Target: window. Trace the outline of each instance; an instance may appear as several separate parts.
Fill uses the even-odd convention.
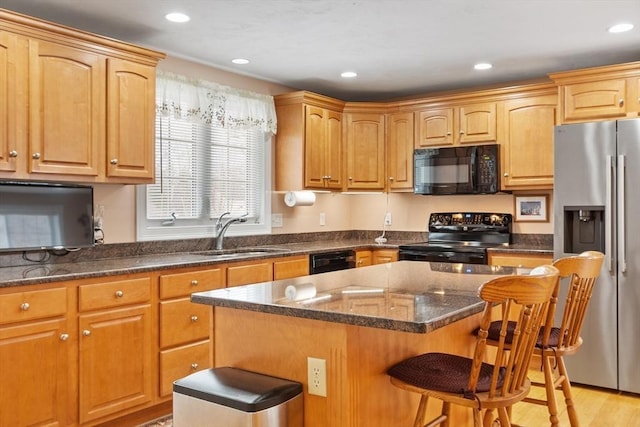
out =
[[[228,231],[226,235],[241,235],[264,234],[270,232],[270,172],[271,134],[256,126],[247,128],[223,127],[218,121],[196,120],[191,115],[171,114],[161,111],[156,118],[155,183],[138,187],[137,206],[137,224],[138,240],[151,240],[214,237],[214,223],[223,214],[229,212],[230,217],[246,216],[247,222],[234,224]],[[194,111],[188,104],[178,106],[180,111]],[[159,100],[158,104],[166,106],[164,101]]]

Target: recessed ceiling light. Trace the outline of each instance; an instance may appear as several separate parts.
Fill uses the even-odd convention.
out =
[[[474,69],[477,70],[487,70],[492,68],[492,64],[488,63],[478,63],[474,65]]]
[[[622,24],[617,24],[610,27],[608,30],[611,33],[620,33],[629,31],[634,28],[633,24],[627,23],[620,23]]]
[[[231,61],[232,63],[240,65],[248,64],[250,62],[248,59],[240,58],[236,58]]]
[[[352,78],[357,77],[357,73],[352,71],[348,71],[341,73],[341,77],[346,78]]]
[[[188,15],[181,13],[176,12],[172,13],[169,13],[164,17],[168,20],[172,22],[181,23],[187,22],[191,19]]]

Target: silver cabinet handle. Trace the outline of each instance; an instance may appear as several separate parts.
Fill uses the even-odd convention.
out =
[[[91,335],[91,331],[89,330],[83,330],[82,333],[83,336],[89,336]]]
[[[198,280],[195,280],[195,279],[191,281],[191,285],[193,286],[197,286],[198,284]]]
[[[64,333],[60,335],[60,340],[63,341],[67,341],[69,338],[69,334]]]
[[[9,153],[9,157],[14,158],[18,157],[18,152],[15,150],[11,150]]]
[[[115,292],[115,296],[118,298],[122,298],[124,294],[123,291],[119,290]]]
[[[38,152],[32,154],[32,159],[40,159],[41,156],[40,153],[36,153]]]
[[[118,163],[118,159],[116,158],[114,158],[110,160],[110,164],[115,165],[119,164]]]
[[[191,317],[191,321],[193,322],[197,322],[198,320],[198,316],[194,315],[192,316]]]
[[[23,311],[28,311],[30,307],[30,304],[25,302],[20,305],[20,309]]]
[[[191,369],[193,370],[197,370],[199,365],[197,364],[199,363],[192,363],[191,365]]]

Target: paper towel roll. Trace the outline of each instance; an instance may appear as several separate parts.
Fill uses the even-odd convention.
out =
[[[316,199],[315,193],[311,191],[290,191],[285,194],[284,199],[286,205],[290,207],[297,206],[310,206],[314,204]]]
[[[298,301],[307,299],[312,298],[316,296],[316,290],[315,286],[311,283],[307,283],[303,284],[295,285],[290,285],[285,288],[285,296],[288,300],[293,301]]]

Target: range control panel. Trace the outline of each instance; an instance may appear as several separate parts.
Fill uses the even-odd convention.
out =
[[[484,227],[493,228],[508,227],[512,221],[512,215],[505,213],[496,213],[458,212],[456,213],[431,213],[429,221],[429,229],[456,228],[466,227],[471,228],[480,228]]]

